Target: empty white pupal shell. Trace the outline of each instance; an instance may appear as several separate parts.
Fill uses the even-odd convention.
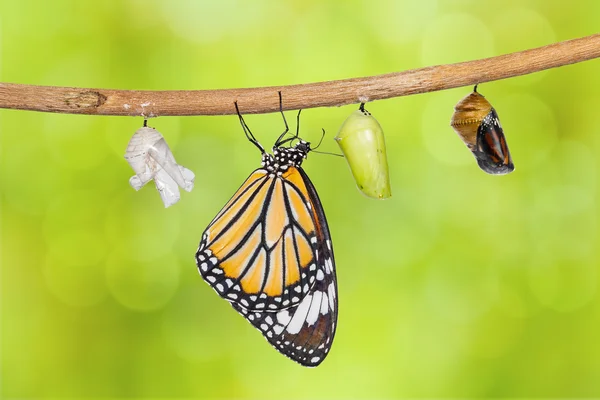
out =
[[[169,207],[179,201],[180,197],[179,187],[189,192],[193,189],[195,176],[193,172],[177,164],[173,155],[163,136],[155,128],[143,127],[136,131],[129,143],[124,157],[136,174],[130,178],[129,182],[134,189],[138,190],[151,180],[154,180],[157,189],[165,206]]]

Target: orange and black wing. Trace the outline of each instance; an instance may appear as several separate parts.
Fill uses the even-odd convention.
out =
[[[322,362],[330,350],[335,334],[338,313],[337,286],[334,255],[328,226],[322,206],[316,191],[305,172],[300,168],[292,168],[287,175],[286,184],[293,185],[298,192],[306,199],[309,206],[305,210],[313,221],[315,228],[315,260],[317,268],[316,283],[304,297],[299,304],[274,312],[251,311],[242,307],[238,304],[231,305],[253,324],[277,350],[293,360],[305,366],[317,366]]]
[[[255,170],[233,197],[215,218],[204,232],[196,257],[201,275],[223,298],[248,310],[277,310],[299,304],[315,284],[317,273],[317,238],[318,228],[313,216],[306,189],[297,168],[290,167],[284,175],[278,176],[261,169]]]
[[[488,114],[483,120],[478,129],[476,148],[473,152],[481,169],[490,174],[506,174],[514,170],[514,165],[508,148],[503,130],[500,124],[498,115],[493,107]]]

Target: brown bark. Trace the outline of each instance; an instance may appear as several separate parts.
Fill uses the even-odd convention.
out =
[[[237,100],[242,114],[276,112],[279,108],[277,91],[282,91],[284,111],[318,107],[337,106],[441,90],[470,85],[522,75],[588,60],[600,57],[600,33],[538,48],[479,60],[423,68],[375,76],[288,86],[217,90],[171,91],[145,91],[38,86],[6,83],[0,83],[0,108],[62,113],[104,115],[141,116],[214,115],[235,114],[233,103]]]

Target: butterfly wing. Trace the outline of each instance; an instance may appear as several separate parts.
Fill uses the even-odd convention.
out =
[[[329,229],[320,200],[314,187],[305,172],[300,168],[294,168],[288,176],[288,181],[305,193],[310,205],[310,213],[316,229],[315,242],[316,246],[315,255],[317,268],[316,283],[299,304],[276,311],[251,311],[233,302],[232,306],[260,331],[271,344],[280,352],[300,364],[313,367],[319,365],[326,356],[330,349],[334,338],[336,328],[338,311],[337,294],[337,285],[334,256]]]
[[[263,169],[255,170],[206,229],[196,255],[196,259],[201,275],[221,297],[245,309],[253,311],[277,310],[296,305],[311,291],[317,279],[318,229],[311,210],[312,205],[298,169],[292,167],[280,177]]]
[[[490,174],[506,174],[514,170],[514,166],[498,116],[493,107],[488,114],[483,120],[478,129],[477,136],[476,151],[473,152],[480,167],[486,172]]]

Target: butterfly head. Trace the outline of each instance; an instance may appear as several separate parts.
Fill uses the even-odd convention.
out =
[[[300,139],[298,143],[293,147],[274,146],[272,156],[271,154],[263,153],[262,166],[272,173],[285,172],[290,166],[300,167],[307,155],[311,150],[310,143]]]

